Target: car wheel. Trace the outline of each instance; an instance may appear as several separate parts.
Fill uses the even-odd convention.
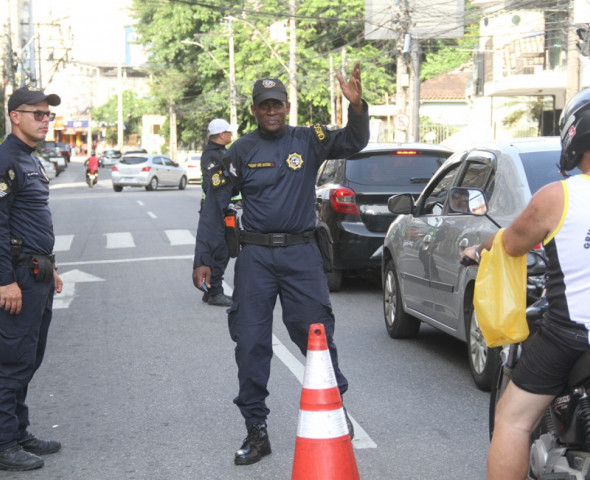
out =
[[[120,192],[124,189],[123,188],[122,186],[115,186],[114,184],[113,189],[116,192]]]
[[[183,190],[186,188],[187,184],[187,178],[184,176],[183,176],[180,181],[179,186],[178,185],[179,190]]]
[[[144,188],[149,191],[153,191],[157,190],[158,186],[158,178],[154,176],[150,181],[148,185]]]
[[[478,388],[484,391],[489,391],[495,378],[500,361],[500,353],[501,347],[492,348],[488,348],[482,333],[479,327],[475,310],[472,306],[466,320],[467,346],[469,364],[472,376]]]
[[[383,287],[383,303],[385,324],[390,337],[395,338],[410,338],[414,337],[418,334],[421,322],[417,319],[406,313],[403,308],[399,284],[395,270],[393,266],[393,262],[389,260],[386,265]]]
[[[332,271],[326,273],[327,278],[328,282],[329,292],[337,292],[341,290],[343,281],[343,270],[332,269]]]

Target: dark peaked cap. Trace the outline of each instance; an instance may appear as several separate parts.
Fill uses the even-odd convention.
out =
[[[15,90],[8,100],[8,111],[10,112],[16,109],[23,104],[32,105],[45,101],[47,101],[50,106],[58,106],[61,102],[59,95],[53,94],[45,95],[43,91],[33,86],[28,85]]]

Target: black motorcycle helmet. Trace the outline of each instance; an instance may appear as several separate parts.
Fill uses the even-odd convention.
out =
[[[566,172],[576,167],[580,162],[584,152],[590,150],[590,88],[587,88],[574,95],[567,103],[561,114],[559,122],[559,126],[562,148],[559,167],[562,172]]]

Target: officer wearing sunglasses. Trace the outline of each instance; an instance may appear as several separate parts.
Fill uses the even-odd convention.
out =
[[[55,94],[47,95],[34,87],[26,86],[16,90],[7,101],[12,132],[0,146],[0,470],[30,470],[42,467],[45,462],[41,456],[57,452],[62,447],[58,441],[40,440],[28,431],[29,421],[28,408],[25,402],[28,384],[41,363],[45,350],[48,329],[51,322],[53,295],[62,291],[63,283],[57,272],[53,255],[54,233],[49,204],[49,180],[40,162],[32,155],[39,141],[44,140],[54,114],[49,111],[49,106],[58,106],[62,100]]]

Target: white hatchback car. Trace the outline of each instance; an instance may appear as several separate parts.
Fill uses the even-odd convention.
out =
[[[113,166],[111,176],[114,192],[121,192],[124,186],[145,187],[147,191],[156,190],[161,186],[170,187],[177,187],[181,190],[185,190],[187,183],[187,176],[184,168],[180,166],[165,155],[157,154],[144,154],[136,153],[123,156],[120,161]]]
[[[201,169],[201,154],[190,154],[184,166],[186,171],[187,177],[189,183],[195,182],[196,183],[201,183],[202,172]]]

